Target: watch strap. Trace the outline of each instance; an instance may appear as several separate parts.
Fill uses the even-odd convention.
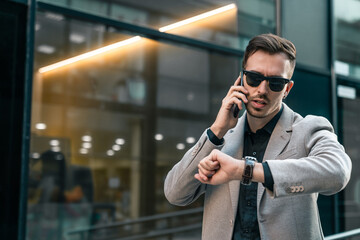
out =
[[[257,159],[253,157],[247,156],[246,155],[244,159],[245,161],[245,165],[242,177],[241,184],[245,185],[249,185],[252,183],[253,171],[253,170],[255,166],[255,162],[257,162]]]

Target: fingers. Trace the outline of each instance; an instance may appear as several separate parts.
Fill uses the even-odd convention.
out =
[[[216,172],[220,167],[220,164],[217,158],[220,151],[219,151],[215,149],[206,157],[199,162],[198,167],[198,174],[196,174],[196,178],[199,180],[201,179],[202,181],[207,182]]]
[[[248,91],[242,86],[232,86],[229,91],[227,95],[223,100],[223,107],[224,107],[230,111],[235,103],[239,108],[240,109],[242,109],[242,102],[246,103],[244,104],[248,103],[248,98],[247,100],[246,94],[248,94]]]
[[[242,109],[242,102],[246,103],[248,102],[247,97],[246,97],[249,93],[245,87],[243,86],[241,86],[241,77],[239,76],[234,83],[234,85],[230,87],[230,88],[227,94],[223,100],[223,107],[228,110],[232,110],[231,109],[234,104],[238,105],[239,108]]]
[[[213,156],[214,154],[212,153],[200,161],[198,165],[198,174],[199,178],[205,181],[206,181],[210,178],[215,174],[217,169],[219,169],[219,163]]]
[[[217,169],[219,169],[219,163],[216,161],[214,161],[214,162],[206,158],[205,157],[198,165],[198,172],[201,178],[202,178],[205,180],[210,177],[211,177],[215,174]]]
[[[241,82],[241,77],[239,74],[239,76],[236,80],[234,84],[234,86],[240,86]]]
[[[196,173],[198,174],[193,175],[195,176],[193,177],[202,183],[206,183],[205,184],[209,182],[209,179],[206,177],[201,177],[200,174]]]
[[[210,157],[212,156],[205,158],[199,162],[201,163],[198,164],[198,168],[203,169],[205,171],[211,171],[215,170],[219,168],[219,164],[218,161],[213,161]]]

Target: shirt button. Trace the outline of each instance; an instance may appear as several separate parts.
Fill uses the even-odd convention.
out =
[[[247,206],[251,206],[251,202],[249,200],[247,203]]]
[[[256,152],[253,152],[254,157],[256,154]]]
[[[244,230],[245,233],[249,233],[249,230],[247,229]]]

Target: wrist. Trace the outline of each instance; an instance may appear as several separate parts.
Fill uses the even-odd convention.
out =
[[[252,181],[255,182],[265,183],[265,178],[264,169],[262,163],[255,162],[255,165],[253,169],[252,177]],[[241,162],[242,163],[238,164],[238,168],[236,172],[237,172],[236,176],[237,176],[236,180],[242,180],[244,171],[246,164],[245,165],[245,160],[240,160]]]
[[[264,169],[262,163],[260,163],[256,162],[253,171],[253,177],[252,181],[254,182],[258,182],[263,183],[265,182],[264,173]]]
[[[228,131],[224,131],[221,127],[219,127],[214,124],[212,126],[211,124],[210,130],[215,134],[218,139],[222,139],[226,133]]]
[[[210,128],[207,130],[207,134],[210,141],[215,145],[222,145],[224,143],[224,139],[223,138],[219,139],[212,131]]]

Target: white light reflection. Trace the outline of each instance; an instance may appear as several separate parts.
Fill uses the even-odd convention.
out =
[[[59,140],[54,139],[52,140],[48,143],[52,146],[59,146],[60,144]]]
[[[82,136],[82,141],[87,142],[91,142],[92,141],[92,137],[89,135],[86,135]]]
[[[193,137],[188,137],[187,136],[186,141],[188,144],[191,144],[195,143],[196,139]]]
[[[124,145],[125,144],[125,140],[122,138],[117,138],[115,141],[117,145]]]
[[[79,150],[80,155],[81,154],[88,154],[88,149],[82,148]]]
[[[155,135],[155,140],[159,141],[163,140],[163,135],[159,133]]]
[[[117,145],[113,145],[112,148],[114,151],[119,151],[121,148],[121,146]]]
[[[43,130],[47,128],[46,124],[44,123],[37,123],[35,126],[35,128],[39,130]]]
[[[86,149],[88,149],[92,147],[92,144],[89,142],[84,142],[83,144],[82,142],[82,147]]]
[[[61,150],[62,149],[58,146],[52,146],[51,149],[53,152],[60,152]]]
[[[35,152],[31,154],[31,157],[34,159],[39,159],[40,158],[40,154],[37,152]]]
[[[181,143],[178,143],[176,146],[177,149],[180,150],[184,150],[185,148],[185,144]]]

